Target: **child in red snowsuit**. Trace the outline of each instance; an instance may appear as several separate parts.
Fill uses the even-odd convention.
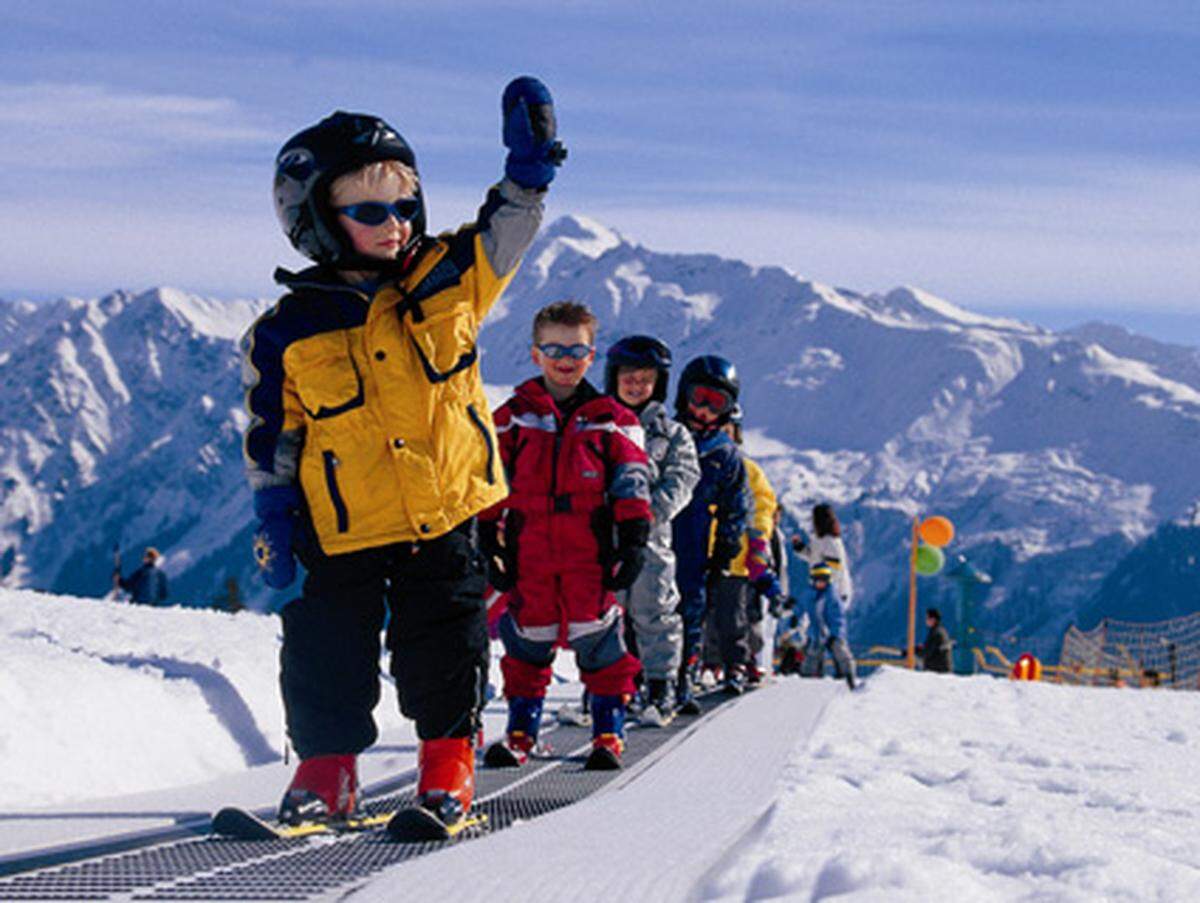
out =
[[[641,568],[650,527],[650,476],[639,420],[626,406],[597,392],[583,377],[594,358],[595,318],[584,305],[561,301],[540,311],[534,321],[532,358],[543,374],[522,384],[494,414],[501,456],[511,487],[509,498],[480,515],[481,544],[489,560],[492,586],[511,591],[508,609],[498,624],[506,652],[501,664],[509,713],[506,740],[491,747],[485,759],[493,765],[520,765],[534,748],[556,645],[568,645],[575,651],[582,679],[592,698],[593,749],[588,768],[619,768],[626,700],[640,665],[624,645],[622,613],[611,591],[630,587]]]

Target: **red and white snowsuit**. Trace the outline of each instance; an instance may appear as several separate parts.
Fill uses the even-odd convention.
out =
[[[501,455],[511,490],[507,499],[479,515],[482,521],[503,519],[504,543],[516,563],[516,581],[498,629],[506,650],[502,663],[506,697],[543,697],[551,679],[551,666],[556,645],[568,645],[575,651],[583,683],[595,695],[618,695],[634,692],[633,678],[641,666],[624,646],[621,608],[603,581],[612,568],[614,525],[626,520],[651,520],[649,470],[639,419],[628,408],[583,382],[561,410],[538,377],[523,383],[494,414]]]

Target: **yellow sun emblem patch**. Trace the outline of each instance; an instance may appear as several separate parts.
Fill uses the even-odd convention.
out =
[[[255,558],[259,567],[263,569],[269,567],[274,555],[270,545],[264,534],[257,534],[254,539],[253,550]]]

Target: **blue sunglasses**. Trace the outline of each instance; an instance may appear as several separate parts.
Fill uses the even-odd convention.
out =
[[[378,226],[386,222],[390,215],[400,222],[412,221],[420,211],[420,201],[415,198],[404,198],[389,204],[377,201],[369,201],[336,208],[337,212],[346,216],[361,224],[369,226]]]
[[[587,357],[594,350],[592,345],[580,343],[565,345],[558,343],[544,343],[534,346],[545,356],[553,360],[557,360],[567,357],[577,360],[581,360]]]

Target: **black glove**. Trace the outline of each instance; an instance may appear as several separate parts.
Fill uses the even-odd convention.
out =
[[[556,120],[553,101],[548,88],[537,79],[530,76],[522,76],[509,83],[504,92],[502,100],[503,126],[503,141],[509,152],[506,159],[505,174],[514,182],[526,189],[543,189],[553,180],[556,168],[566,159],[567,152],[562,143],[556,140]]]
[[[649,521],[642,519],[621,521],[616,525],[617,537],[617,546],[614,557],[615,569],[607,575],[603,585],[613,590],[626,590],[630,588],[643,568],[650,527]]]
[[[769,606],[769,611],[773,618],[779,619],[785,611],[790,611],[794,610],[796,603],[795,597],[786,596],[781,593],[771,599]]]
[[[506,547],[500,544],[498,533],[498,521],[480,521],[478,526],[481,550],[487,563],[489,584],[497,591],[504,592],[512,590],[516,582],[516,572],[515,555]]]
[[[710,573],[718,574],[728,570],[734,559],[740,554],[741,548],[740,540],[731,540],[718,534],[714,541],[707,563],[707,568]]]

